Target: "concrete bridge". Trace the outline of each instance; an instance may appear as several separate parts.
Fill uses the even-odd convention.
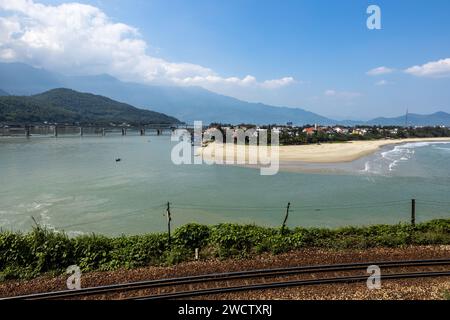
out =
[[[126,136],[127,135],[139,135],[143,136],[148,135],[161,135],[170,134],[177,129],[190,129],[190,126],[185,124],[151,124],[135,126],[110,126],[88,125],[44,124],[0,124],[0,136],[24,136],[28,137],[37,136],[53,136],[57,137],[66,135],[75,136],[95,136],[118,135]]]

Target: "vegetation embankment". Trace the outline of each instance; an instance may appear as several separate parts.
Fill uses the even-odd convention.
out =
[[[97,235],[90,235],[71,238],[64,234],[38,228],[27,234],[8,232],[0,232],[0,270],[2,279],[21,279],[32,278],[44,273],[62,274],[69,265],[78,265],[83,272],[115,270],[122,268],[128,269],[152,265],[169,265],[194,259],[195,248],[200,248],[200,258],[205,259],[210,257],[229,258],[243,258],[267,252],[277,254],[303,248],[329,248],[334,249],[388,247],[399,247],[413,245],[450,245],[450,219],[442,219],[419,224],[414,227],[406,224],[390,225],[380,225],[364,227],[348,227],[336,229],[310,228],[281,229],[277,228],[268,228],[251,225],[222,224],[214,226],[191,224],[180,227],[173,235],[169,246],[168,235],[163,233],[111,238]]]

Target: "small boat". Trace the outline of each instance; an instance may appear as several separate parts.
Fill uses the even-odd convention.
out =
[[[118,158],[114,161],[119,162],[123,161],[122,160],[121,158]]]

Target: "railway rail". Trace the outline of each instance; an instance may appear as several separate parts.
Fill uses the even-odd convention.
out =
[[[367,270],[370,265],[377,265],[383,270],[403,268],[437,268],[441,270],[421,270],[416,272],[382,273],[382,280],[421,278],[450,276],[450,259],[433,259],[429,260],[387,261],[339,264],[304,266],[282,268],[253,270],[182,277],[143,281],[93,287],[76,290],[67,290],[1,298],[0,300],[43,300],[87,298],[102,295],[125,293],[133,291],[139,292],[164,288],[173,289],[182,286],[209,285],[221,282],[221,286],[183,290],[178,290],[171,292],[144,294],[124,298],[135,300],[153,300],[186,298],[235,292],[272,289],[324,284],[358,282],[367,280],[368,274],[349,275],[315,278],[321,274]],[[247,280],[258,280],[258,283],[229,285],[229,282],[249,281]],[[291,276],[309,275],[315,277],[311,279],[285,279]],[[268,279],[276,279],[268,282]]]

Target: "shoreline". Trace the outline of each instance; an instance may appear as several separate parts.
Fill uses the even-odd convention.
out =
[[[327,143],[319,144],[279,146],[279,161],[285,163],[294,164],[297,162],[304,164],[328,164],[352,162],[375,153],[383,147],[391,145],[398,145],[416,142],[450,142],[450,137],[445,137],[441,138],[412,138],[392,140],[379,140],[357,141],[351,141],[343,143]],[[237,151],[245,149],[246,159],[250,153],[255,153],[260,151],[262,147],[256,146],[239,146],[226,144],[223,148],[224,153],[233,152],[232,147]],[[216,143],[210,143],[207,147],[201,148],[197,151],[207,160],[215,160],[215,150]]]

